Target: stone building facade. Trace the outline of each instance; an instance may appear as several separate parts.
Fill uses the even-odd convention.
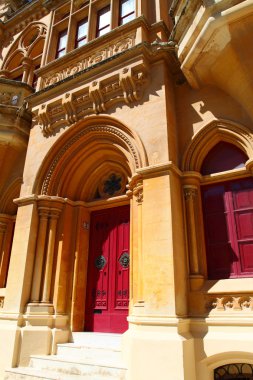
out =
[[[25,378],[17,372],[4,369],[29,366],[30,355],[54,355],[59,343],[71,342],[73,333],[86,331],[122,334],[122,352],[129,380],[190,380],[253,379],[253,103],[253,0],[34,0],[30,1],[10,0],[0,4],[0,340],[0,378],[17,379]]]

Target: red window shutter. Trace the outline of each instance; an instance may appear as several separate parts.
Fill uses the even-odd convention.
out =
[[[228,182],[221,184],[212,185],[203,187],[202,196],[204,219],[208,274],[209,279],[215,279],[239,277],[253,277],[253,179],[246,179]]]

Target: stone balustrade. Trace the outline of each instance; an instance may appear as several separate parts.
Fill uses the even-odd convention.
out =
[[[33,90],[31,87],[24,83],[16,81],[3,78],[0,77],[0,106],[15,107],[19,108],[23,105],[24,101],[25,98],[33,92]],[[0,74],[1,76],[1,71]]]

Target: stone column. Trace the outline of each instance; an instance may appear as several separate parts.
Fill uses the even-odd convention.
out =
[[[197,188],[193,186],[184,186],[184,192],[185,204],[187,220],[188,244],[189,254],[190,274],[199,274],[198,250],[198,245],[196,231],[196,206]]]
[[[24,57],[22,61],[23,69],[23,73],[22,82],[23,82],[27,83],[28,81],[28,80],[30,73],[32,65],[32,61],[29,58],[25,57],[25,59]]]
[[[190,275],[191,279],[194,279],[202,284],[203,275],[200,272],[200,267],[199,258],[201,254],[200,250],[201,248],[201,238],[198,225],[200,219],[200,215],[198,215],[198,190],[197,186],[191,185],[184,185],[184,197],[185,201],[186,223],[187,233],[188,249],[189,261]],[[198,287],[197,282],[194,286]]]
[[[42,302],[45,303],[49,303],[50,301],[51,280],[52,280],[53,261],[54,255],[55,241],[57,225],[57,221],[59,216],[59,210],[51,210],[50,215],[49,231],[48,242],[47,250],[46,263],[45,273],[44,280],[42,298]]]
[[[138,224],[138,245],[137,243],[138,249],[138,286],[137,303],[138,303],[140,307],[142,303],[143,305],[143,262],[142,241],[142,214],[143,192],[143,186],[142,182],[138,182],[136,186],[133,191],[137,204],[137,208],[138,208],[137,212]]]
[[[5,273],[3,273],[3,267],[4,251],[4,243],[7,226],[8,225],[4,222],[0,221],[0,287],[3,287],[2,281],[1,281],[4,276],[5,278]]]
[[[39,209],[39,227],[37,243],[35,258],[34,270],[33,273],[33,279],[31,295],[31,302],[39,302],[40,298],[40,288],[41,286],[42,272],[44,255],[47,229],[49,213],[49,209],[42,207],[40,208]]]

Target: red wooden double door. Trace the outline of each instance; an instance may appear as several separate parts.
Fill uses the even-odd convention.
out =
[[[90,244],[88,271],[88,280],[86,300],[85,331],[121,333],[127,330],[128,325],[127,321],[129,297],[129,206],[122,206],[94,212],[91,215]]]
[[[214,279],[242,277],[253,277],[253,178],[244,179],[226,182],[203,187],[202,197],[205,228],[207,257],[208,271],[208,275],[210,279]]]

